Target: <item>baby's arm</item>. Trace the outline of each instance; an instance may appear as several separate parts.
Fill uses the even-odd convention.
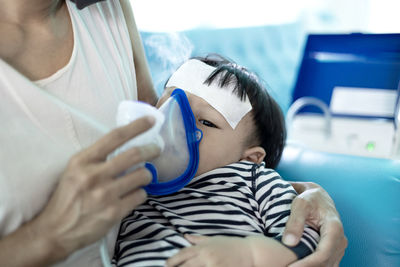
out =
[[[296,254],[272,238],[261,235],[250,236],[245,238],[239,237],[216,236],[212,237],[187,235],[185,236],[194,246],[184,248],[168,260],[166,266],[170,267],[177,266],[183,267],[188,266],[204,266],[215,267],[219,266],[242,267],[258,267],[269,266],[280,267],[286,266],[297,259]]]
[[[252,258],[253,264],[251,265],[255,267],[270,266],[286,266],[298,259],[296,254],[291,250],[278,241],[272,238],[267,237],[260,235],[246,237],[246,238],[252,253]]]

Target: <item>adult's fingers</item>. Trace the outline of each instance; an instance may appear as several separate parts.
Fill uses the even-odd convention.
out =
[[[306,200],[305,200],[300,197],[296,197],[292,202],[291,213],[286,224],[282,239],[283,243],[289,246],[293,246],[297,245],[304,231],[305,223],[309,213],[309,207]]]
[[[302,193],[307,189],[306,186],[306,182],[290,182],[290,183],[297,193],[297,194],[301,194]]]
[[[290,183],[293,187],[295,190],[299,195],[308,190],[312,189],[321,188],[319,185],[313,182],[290,182]]]
[[[140,168],[140,169],[114,180],[107,184],[103,184],[97,187],[92,193],[93,200],[96,202],[103,202],[110,210],[110,214],[106,213],[106,218],[113,218],[111,217],[121,218],[138,205],[144,202],[147,196],[147,195],[141,188],[151,182],[152,177],[149,171],[145,168]]]
[[[155,121],[154,117],[149,116],[145,116],[126,125],[115,129],[101,138],[91,146],[84,150],[78,154],[80,159],[89,162],[96,160],[102,161],[106,159],[109,154],[126,142],[149,129],[153,126]]]
[[[345,250],[347,246],[347,240],[344,236],[340,221],[333,219],[328,219],[321,227],[321,238],[316,251],[303,259],[299,261],[292,263],[289,267],[303,267],[322,266],[331,267],[338,266],[340,261],[344,255]]]
[[[160,154],[160,149],[157,145],[153,144],[143,146],[135,147],[127,150],[113,158],[104,163],[101,169],[102,174],[106,177],[115,177],[119,175],[131,167],[143,162],[148,161],[156,157]]]
[[[332,254],[331,247],[330,249],[330,244],[328,244],[322,240],[321,240],[316,251],[303,259],[295,262],[289,265],[289,267],[311,267],[318,266],[331,267],[334,265],[329,265],[328,263],[330,254]]]
[[[315,254],[310,254],[312,255],[306,257],[303,259],[299,261],[297,261],[289,265],[288,267],[319,267],[323,266],[326,267],[330,267],[327,265],[325,265],[324,261],[317,256],[313,255]]]
[[[118,216],[121,219],[138,206],[142,204],[146,201],[147,197],[147,194],[145,190],[141,188],[131,192],[130,193],[125,195],[118,204],[117,211],[119,213]]]
[[[140,188],[150,183],[152,179],[151,173],[145,168],[141,168],[130,173],[112,181],[112,182],[109,186],[109,193],[120,198],[122,198],[127,194]]]

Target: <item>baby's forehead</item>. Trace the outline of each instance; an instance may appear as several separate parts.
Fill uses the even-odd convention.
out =
[[[174,86],[180,88],[185,91],[202,98],[220,113],[221,113],[234,130],[240,121],[252,108],[248,97],[247,96],[243,102],[234,91],[234,85],[227,84],[227,86],[221,87],[218,82],[209,83],[205,83],[210,76],[216,69],[216,68],[196,59],[192,59],[184,63],[171,77],[167,83],[167,86]]]

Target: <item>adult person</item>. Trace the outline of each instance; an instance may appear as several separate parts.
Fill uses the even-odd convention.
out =
[[[117,104],[123,99],[137,99],[155,104],[157,98],[152,85],[141,42],[128,1],[110,0],[91,5],[79,11],[70,1],[56,0],[0,0],[0,115],[2,126],[0,132],[0,262],[2,266],[45,266],[59,262],[59,266],[86,266],[99,264],[97,241],[103,236],[130,211],[146,199],[146,193],[140,188],[150,181],[150,174],[143,168],[120,179],[114,178],[129,166],[156,157],[159,152],[154,146],[148,146],[130,150],[108,162],[107,155],[124,142],[151,127],[152,118],[144,118],[124,127],[112,131]],[[286,238],[293,243],[299,241],[305,220],[320,226],[322,239],[316,253],[298,264],[333,266],[338,263],[343,255],[346,243],[339,217],[330,198],[322,188],[312,184],[294,184],[295,189],[302,194],[293,202],[292,215],[289,219]],[[95,1],[76,1],[78,8]]]
[[[140,187],[150,181],[150,174],[144,168],[115,181],[115,176],[131,165],[155,157],[159,151],[154,147],[145,147],[127,152],[124,156],[106,162],[107,154],[124,142],[150,127],[151,121],[144,119],[106,134],[114,127],[116,107],[121,100],[138,98],[151,103],[156,99],[151,83],[139,37],[135,35],[134,24],[127,28],[119,1],[110,1],[78,11],[72,2],[45,0],[26,0],[2,1],[0,12],[0,70],[0,116],[3,123],[0,132],[1,147],[0,190],[0,266],[44,266],[65,260],[64,266],[92,266],[99,255],[98,246],[94,245],[71,256],[76,251],[100,239],[129,211],[145,200],[146,194]],[[135,41],[131,47],[129,31]],[[130,3],[121,1],[123,7]],[[126,13],[127,20],[133,19]],[[138,96],[135,88],[139,88]]]

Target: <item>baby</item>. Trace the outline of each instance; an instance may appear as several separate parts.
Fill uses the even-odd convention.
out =
[[[199,165],[196,175],[189,184],[176,193],[164,196],[149,196],[147,202],[139,207],[122,221],[113,262],[119,266],[207,266],[285,266],[313,252],[319,239],[318,232],[307,226],[300,243],[295,247],[286,247],[280,241],[287,220],[289,216],[291,203],[296,194],[295,190],[273,170],[279,162],[284,145],[286,133],[283,115],[278,105],[269,95],[255,74],[229,60],[217,55],[212,55],[204,58],[194,58],[187,61],[170,77],[165,90],[157,105],[164,103],[174,89],[178,87],[185,90],[198,127],[204,133],[199,148]]]

